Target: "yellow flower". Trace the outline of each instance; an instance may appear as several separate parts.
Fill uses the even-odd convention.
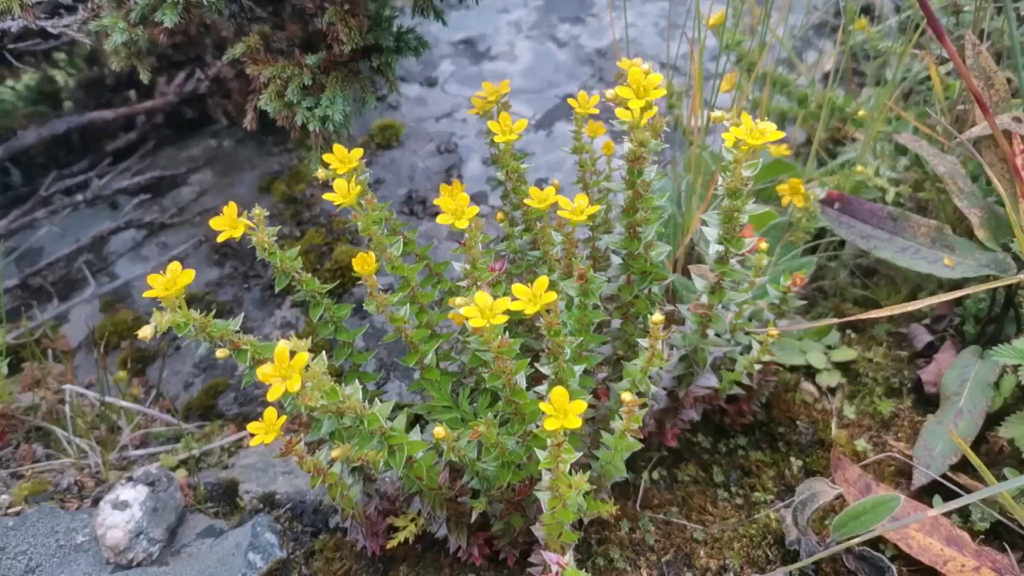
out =
[[[343,175],[357,167],[364,153],[363,148],[354,148],[350,151],[340,144],[334,144],[332,148],[332,153],[327,153],[322,156],[323,160],[329,164],[327,165],[339,175]]]
[[[613,102],[617,97],[614,88],[609,88],[604,91],[604,95],[606,100]]]
[[[173,261],[168,264],[164,272],[148,275],[146,279],[151,289],[143,293],[142,297],[163,299],[176,297],[183,294],[185,290],[195,279],[195,269],[184,269],[179,261]]]
[[[633,67],[628,70],[626,85],[615,87],[616,94],[627,101],[628,108],[638,110],[666,95],[667,91],[662,85],[664,78],[660,73],[645,73],[640,67]]]
[[[600,98],[598,94],[590,95],[585,91],[580,90],[575,98],[569,97],[567,101],[573,109],[577,115],[585,116],[600,113],[596,107]]]
[[[528,191],[529,198],[525,199],[524,202],[527,205],[540,210],[545,210],[557,201],[557,192],[555,186],[548,186],[543,189],[533,186],[531,186]]]
[[[318,167],[317,171],[315,172],[315,176],[319,182],[324,182],[330,178],[330,173],[322,167]]]
[[[591,206],[589,198],[586,194],[581,193],[576,195],[572,201],[565,197],[560,195],[556,198],[561,209],[556,212],[558,216],[560,216],[574,223],[579,223],[586,222],[590,216],[600,210],[601,206]]]
[[[218,348],[215,352],[215,357],[222,360],[228,358],[230,355],[230,351],[226,348]]]
[[[474,328],[480,328],[490,325],[494,326],[504,324],[509,318],[504,312],[509,309],[511,302],[510,297],[503,297],[495,299],[487,292],[480,290],[473,295],[473,304],[462,307],[460,313],[467,318],[470,326]]]
[[[235,202],[231,201],[222,209],[222,212],[209,220],[210,227],[215,231],[221,232],[215,240],[219,243],[229,239],[238,239],[243,236],[247,228],[253,226],[252,222],[244,218],[240,218],[238,214],[238,207]]]
[[[300,390],[302,372],[309,360],[309,352],[298,352],[292,357],[290,353],[292,344],[285,340],[280,340],[274,350],[273,361],[260,365],[256,370],[256,376],[259,381],[269,386],[267,400],[272,402],[277,400],[287,391],[294,394]]]
[[[604,142],[601,147],[601,151],[606,155],[604,156],[610,156],[614,154],[615,148],[614,144],[611,140],[607,140],[609,141]]]
[[[465,188],[463,183],[459,179],[454,179],[450,185],[443,183],[439,185],[439,197],[432,202],[439,207],[441,199],[446,198],[454,200],[465,193]]]
[[[353,178],[350,180],[339,178],[333,181],[332,187],[334,191],[324,194],[322,198],[332,203],[334,206],[339,208],[353,206],[356,202],[362,190],[362,186]]]
[[[455,307],[460,308],[464,306],[468,306],[471,302],[468,298],[462,297],[453,297],[448,300],[448,305]]]
[[[645,126],[649,121],[659,110],[657,106],[654,106],[645,111],[639,109],[615,108],[615,115],[621,120],[640,126]]]
[[[867,18],[862,16],[855,21],[853,25],[853,30],[860,32],[864,32],[868,30],[870,26],[870,24]]]
[[[468,110],[468,114],[473,115],[483,115],[493,110],[497,103],[496,101],[491,101],[483,97],[473,96],[469,98],[473,107]]]
[[[724,123],[729,118],[729,114],[727,112],[720,110],[715,110],[710,113],[709,118],[712,124],[717,124]]]
[[[866,174],[868,173],[868,169],[864,166],[860,164],[856,164],[854,167],[854,172],[858,173],[859,174]]]
[[[766,241],[762,240],[758,242],[757,246],[757,250],[762,253],[766,253],[769,249],[770,248],[770,244]]]
[[[859,109],[856,114],[856,118],[862,119],[866,118],[868,114],[866,110],[862,109]]]
[[[495,219],[498,223],[502,223],[506,221],[506,215],[504,211],[498,210],[495,215]]]
[[[149,342],[155,334],[155,326],[152,324],[146,324],[135,333],[140,340]]]
[[[563,386],[555,386],[550,392],[548,402],[540,402],[539,407],[546,416],[543,421],[543,428],[548,431],[556,431],[563,428],[568,429],[579,429],[582,425],[581,415],[587,410],[587,402],[580,399],[570,401],[569,393]]]
[[[772,157],[784,157],[792,155],[792,150],[788,144],[783,143],[781,144],[772,144],[768,145],[768,150]]]
[[[443,212],[436,217],[436,222],[443,225],[452,226],[458,229],[466,229],[469,225],[470,221],[479,211],[479,207],[470,205],[470,198],[468,194],[463,193],[454,198],[439,198],[437,204]]]
[[[249,446],[255,446],[262,444],[271,444],[281,433],[281,429],[288,416],[283,415],[279,416],[277,410],[272,406],[268,406],[264,411],[261,420],[251,422],[247,424],[246,428],[253,436],[250,441]]]
[[[725,21],[726,15],[726,11],[727,10],[723,9],[716,12],[710,16],[707,20],[707,27],[710,29],[714,29],[720,27]]]
[[[643,60],[639,58],[635,58],[631,59],[625,57],[621,57],[616,64],[619,68],[628,72],[631,68],[636,67],[640,67],[644,64]]]
[[[435,440],[440,441],[447,437],[447,432],[445,428],[441,425],[437,425],[432,429],[432,434]]]
[[[508,112],[501,112],[497,121],[491,120],[486,123],[488,127],[494,135],[493,140],[497,143],[511,142],[519,139],[521,133],[526,129],[528,123],[527,119],[520,119],[513,122],[511,117]]]
[[[650,322],[651,326],[660,326],[664,325],[666,319],[664,315],[660,312],[656,312],[650,317]]]
[[[456,326],[460,326],[464,325],[466,321],[466,317],[456,311],[450,311],[447,316]]]
[[[481,91],[476,93],[475,95],[486,99],[491,102],[496,103],[505,95],[510,93],[510,79],[504,79],[497,84],[487,81],[481,82]]]
[[[719,89],[719,94],[725,94],[733,91],[736,87],[738,80],[738,74],[736,71],[732,71],[725,74],[722,79]]]
[[[721,136],[728,147],[736,147],[737,141],[741,142],[740,148],[744,150],[751,149],[757,149],[763,146],[779,140],[785,137],[785,132],[778,130],[777,125],[769,121],[761,120],[755,120],[746,112],[742,112],[741,117],[741,122],[737,125],[730,126],[729,130]]]
[[[787,182],[778,184],[776,190],[781,200],[782,207],[787,207],[791,202],[795,208],[802,208],[806,205],[808,198],[808,194],[801,179],[797,178],[789,178]]]
[[[620,403],[627,405],[632,404],[636,399],[632,393],[628,391],[623,391],[620,395]]]
[[[591,139],[595,139],[607,133],[605,124],[603,122],[590,119],[584,129],[584,133]]]
[[[371,251],[364,251],[359,253],[351,259],[351,264],[355,274],[364,277],[369,277],[374,275],[379,268],[379,264],[376,259],[375,253]]]
[[[774,340],[780,338],[780,331],[775,328],[770,328],[765,333],[766,337],[770,340]]]
[[[546,275],[541,275],[535,280],[531,286],[519,283],[512,284],[511,290],[517,300],[511,302],[509,309],[516,311],[521,311],[527,316],[532,316],[546,306],[556,301],[559,295],[556,292],[547,290],[549,283],[549,277]]]

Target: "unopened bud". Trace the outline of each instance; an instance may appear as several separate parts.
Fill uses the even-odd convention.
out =
[[[780,336],[780,331],[775,328],[771,328],[766,331],[766,337],[770,340],[777,340]]]
[[[444,440],[447,436],[447,431],[442,425],[438,425],[433,428],[432,434],[435,440],[439,441]]]
[[[498,211],[495,216],[496,221],[500,223],[505,222],[506,218],[506,214],[502,211]]]
[[[616,93],[614,89],[606,89],[604,95],[605,93],[605,98],[610,101],[614,101],[616,97]]]
[[[660,312],[656,312],[650,317],[650,322],[652,326],[662,326],[665,322],[665,316]]]
[[[226,348],[218,348],[215,352],[215,357],[222,360],[228,358],[230,355],[230,351]]]
[[[623,391],[620,395],[620,400],[622,404],[627,405],[632,404],[636,399],[632,393],[628,391]]]
[[[757,250],[762,253],[766,253],[769,249],[770,246],[768,242],[764,240],[762,240],[758,243],[757,248]]]
[[[551,182],[551,186],[555,189],[556,193],[560,191],[560,182],[558,179],[554,179]]]

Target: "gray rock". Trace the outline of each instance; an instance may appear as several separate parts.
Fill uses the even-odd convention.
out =
[[[236,454],[226,469],[201,471],[198,477],[199,482],[214,492],[237,480],[237,496],[241,498],[246,508],[252,510],[270,509],[284,512],[301,525],[315,531],[325,528],[334,514],[334,508],[326,497],[326,492],[323,486],[310,490],[310,476],[300,469],[291,457],[278,457],[281,447],[279,441],[272,444],[246,448]]]
[[[261,576],[286,557],[278,526],[266,515],[258,515],[242,526],[231,530],[225,523],[197,513],[190,513],[185,516],[173,539],[151,566],[125,569],[106,563],[98,548],[98,543],[90,528],[93,520],[92,510],[69,512],[45,505],[16,517],[0,517],[0,576],[134,576]]]
[[[116,485],[103,499],[98,506],[94,525],[101,552],[109,562],[122,566],[136,566],[148,564],[158,556],[178,522],[183,508],[184,501],[175,476],[168,470],[158,465],[152,465],[137,470]]]

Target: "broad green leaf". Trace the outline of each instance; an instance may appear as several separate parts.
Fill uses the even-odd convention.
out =
[[[893,515],[903,502],[903,495],[894,493],[886,493],[870,496],[858,501],[847,508],[834,518],[830,527],[831,540],[836,543],[865,533],[880,525]]]
[[[999,250],[1001,240],[1009,238],[1012,233],[1005,212],[987,200],[973,183],[957,159],[936,149],[922,139],[910,134],[895,134],[894,140],[911,150],[922,158],[942,181],[955,204],[971,223],[974,233],[981,242],[994,250]]]
[[[858,353],[855,349],[845,346],[832,350],[829,354],[829,360],[833,362],[840,363],[851,361],[858,357]]]
[[[842,375],[838,370],[832,369],[828,369],[816,373],[815,380],[816,384],[821,387],[827,389],[832,389],[839,385],[844,379]]]
[[[833,232],[848,242],[875,256],[907,269],[944,278],[965,278],[989,275],[1009,276],[1016,273],[1016,266],[1008,254],[983,249],[970,241],[954,235],[948,226],[898,209],[874,203],[836,191],[829,191],[821,201],[820,216]]]
[[[771,344],[771,351],[775,362],[779,364],[790,366],[803,366],[807,365],[807,361],[805,353],[800,346],[800,342],[796,340],[787,338],[783,338],[776,341]]]
[[[922,427],[913,450],[914,460],[917,465],[937,476],[947,471],[949,467],[962,457],[962,453],[948,433],[950,427],[963,441],[970,444],[978,434],[991,404],[995,382],[1001,372],[999,363],[991,359],[982,359],[982,347],[970,346],[959,353],[945,373],[940,383],[940,409],[928,418]],[[934,478],[918,469],[914,470],[911,489],[916,489],[930,482]]]
[[[824,345],[816,340],[805,339],[800,342],[801,349],[806,352],[817,352],[824,353],[826,349]]]
[[[809,364],[816,369],[823,370],[829,367],[829,363],[827,358],[823,352],[813,350],[806,353],[805,357],[808,364]]]

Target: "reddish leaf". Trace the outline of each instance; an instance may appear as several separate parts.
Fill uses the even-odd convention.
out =
[[[1003,576],[1015,573],[1008,559],[997,551],[975,544],[970,536],[941,515],[936,515],[906,527],[886,533],[884,537],[919,561],[937,570],[946,576]],[[877,481],[836,450],[831,455],[831,468],[835,483],[842,488],[844,497],[851,504],[872,495],[897,492],[890,487]],[[929,512],[930,508],[910,498],[904,498],[903,504],[890,519],[890,523],[899,521],[908,517]]]
[[[933,357],[928,365],[917,371],[922,383],[925,392],[930,395],[937,395],[939,392],[939,384],[943,376],[957,355],[959,351],[955,343],[951,340],[947,340]]]

